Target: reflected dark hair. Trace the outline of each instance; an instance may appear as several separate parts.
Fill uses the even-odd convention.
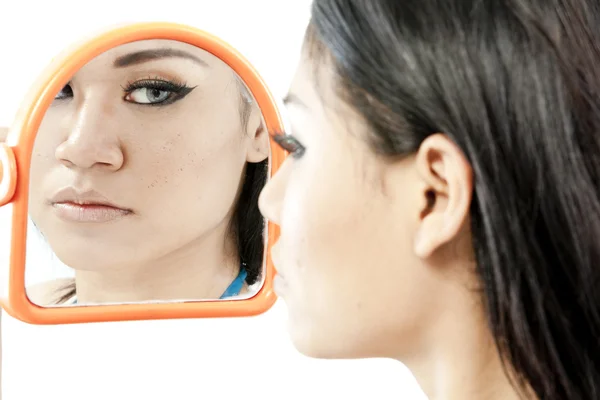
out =
[[[257,163],[247,163],[245,173],[244,181],[238,202],[232,219],[233,227],[237,241],[240,260],[247,273],[246,282],[251,285],[257,282],[261,277],[263,267],[264,255],[266,221],[260,212],[258,206],[258,199],[262,189],[266,185],[268,174],[268,159]]]
[[[238,201],[232,220],[232,228],[237,241],[237,246],[242,266],[247,272],[246,282],[251,285],[257,282],[261,277],[263,267],[266,229],[266,220],[259,210],[258,203],[260,194],[268,179],[268,158],[258,163],[247,163],[242,186]],[[242,127],[246,128],[255,101],[243,82],[236,75],[240,96],[240,108]]]
[[[236,239],[237,248],[241,266],[247,272],[246,283],[251,286],[261,279],[264,257],[266,220],[259,211],[258,201],[261,190],[266,184],[268,177],[268,166],[269,158],[260,162],[246,164],[243,176],[243,182],[229,228]],[[253,99],[244,84],[238,80],[238,84],[240,91],[240,116],[242,127],[246,128],[252,109]],[[63,303],[76,294],[76,285],[73,283],[63,288],[57,293],[58,297],[57,304]]]
[[[317,71],[320,65],[329,64],[334,67],[334,86],[342,100],[362,115],[370,128],[368,140],[377,154],[394,159],[415,153],[426,136],[443,131],[461,149],[472,166],[475,177],[474,192],[470,211],[475,254],[489,325],[505,367],[517,389],[531,388],[541,400],[600,399],[600,36],[599,6],[592,0],[315,0],[304,46]]]

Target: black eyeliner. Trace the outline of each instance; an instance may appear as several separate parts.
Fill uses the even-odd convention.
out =
[[[138,103],[126,101],[130,103],[142,106],[164,106],[172,104],[186,97],[186,96],[198,86],[190,87],[183,83],[172,82],[161,79],[145,79],[129,83],[123,89],[127,96],[133,92],[133,91],[144,88],[144,89],[157,90],[169,92],[174,95],[169,97],[168,99],[161,102],[153,103]]]
[[[68,81],[55,96],[54,101],[59,101],[64,100],[68,98],[73,97],[73,90],[71,85],[71,81]],[[65,96],[66,97],[58,98],[57,97],[58,95],[63,92],[66,88],[69,88],[70,92],[70,94]]]

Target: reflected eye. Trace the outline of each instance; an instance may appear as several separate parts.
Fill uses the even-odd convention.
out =
[[[303,156],[306,149],[295,137],[291,135],[280,134],[273,136],[274,141],[283,149],[289,153],[295,158],[299,158]]]
[[[60,100],[65,99],[71,97],[73,97],[73,91],[70,83],[66,85],[61,89],[61,91],[55,96],[55,100]]]
[[[161,103],[167,100],[173,93],[165,90],[156,89],[152,88],[141,88],[133,91],[126,96],[126,100],[136,103],[143,104],[152,104]]]
[[[194,89],[194,87],[189,87],[183,84],[157,79],[153,80],[144,80],[131,83],[124,89],[125,93],[124,100],[128,102],[143,105],[159,106],[171,104],[182,99]]]

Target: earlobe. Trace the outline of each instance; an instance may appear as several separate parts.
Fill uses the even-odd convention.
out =
[[[439,248],[453,241],[459,236],[464,225],[468,218],[472,196],[473,184],[472,169],[468,161],[460,149],[447,136],[440,134],[435,134],[427,138],[419,148],[416,159],[417,168],[423,184],[423,204],[419,224],[414,241],[414,253],[421,258],[428,258]]]

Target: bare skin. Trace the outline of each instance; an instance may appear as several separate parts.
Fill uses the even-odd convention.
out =
[[[476,290],[475,265],[470,229],[469,210],[473,188],[472,169],[459,149],[442,133],[433,135],[424,141],[417,154],[392,163],[379,157],[368,147],[366,123],[336,97],[332,78],[325,66],[316,79],[310,59],[303,57],[293,81],[286,101],[292,125],[291,136],[301,144],[288,150],[293,153],[263,190],[259,204],[264,215],[281,228],[280,238],[272,249],[272,257],[279,274],[276,290],[286,303],[289,315],[289,331],[296,348],[307,356],[332,359],[347,359],[381,357],[397,359],[409,367],[431,400],[515,400],[519,398],[504,372],[487,325],[483,305]]]
[[[208,52],[184,43],[161,40],[149,40],[120,46],[98,56],[76,73],[50,106],[39,129],[32,154],[29,210],[31,218],[54,252],[63,263],[74,269],[78,303],[111,303],[218,298],[239,273],[240,263],[235,240],[229,228],[246,164],[260,162],[268,158],[269,144],[259,108],[252,104],[246,125],[240,117],[240,92],[235,74],[230,67]],[[108,223],[79,223],[63,219],[52,199],[64,187],[96,191],[109,202],[128,212],[125,217]],[[61,291],[60,282],[49,282],[40,286],[27,288],[30,299],[40,305],[54,304]],[[149,52],[176,55],[145,58],[138,56]]]

